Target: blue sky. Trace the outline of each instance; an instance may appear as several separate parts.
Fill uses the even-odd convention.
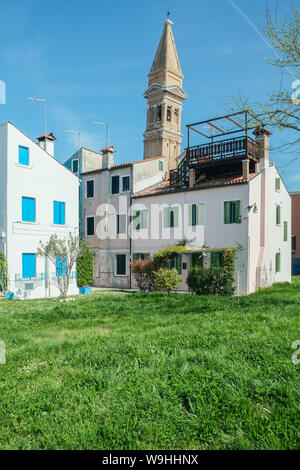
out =
[[[117,150],[115,157],[118,163],[143,158],[143,133],[145,129],[146,103],[142,95],[147,87],[147,78],[162,31],[167,10],[170,9],[174,35],[184,76],[184,90],[189,96],[184,104],[182,127],[185,145],[186,139],[185,124],[228,113],[223,104],[226,98],[241,92],[255,101],[264,100],[279,83],[281,76],[274,68],[266,64],[266,58],[273,58],[272,52],[246,20],[233,6],[231,0],[154,0],[150,2],[133,0],[108,2],[99,0],[42,2],[35,0],[0,0],[0,79],[7,84],[7,103],[0,106],[0,123],[9,120],[32,138],[43,133],[43,104],[28,102],[27,97],[36,96],[48,99],[48,131],[53,131],[56,137],[56,157],[63,162],[77,149],[77,136],[63,132],[67,129],[80,130],[82,145],[99,151],[105,144],[105,128],[93,125],[93,120],[110,123],[110,142]],[[273,151],[271,157],[280,169],[289,190],[300,190],[300,160],[291,161],[297,157],[296,148],[288,151]],[[273,10],[278,0],[233,0],[258,29],[262,31],[266,4]],[[291,8],[300,8],[300,0],[279,0],[279,12],[284,16]],[[276,146],[294,136],[285,132],[275,131],[271,142]],[[290,89],[292,78],[285,73],[283,79]]]

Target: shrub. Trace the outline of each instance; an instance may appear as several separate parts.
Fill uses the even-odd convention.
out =
[[[161,268],[156,272],[154,273],[155,281],[155,288],[156,290],[160,290],[167,291],[169,295],[172,289],[178,289],[179,285],[179,284],[182,280],[182,279],[178,274],[177,270],[176,269],[172,269],[170,270]]]
[[[77,283],[78,287],[85,287],[93,285],[94,271],[94,260],[93,253],[89,245],[86,244],[85,250],[78,256],[76,261],[77,277]]]
[[[8,274],[8,266],[6,258],[3,252],[3,251],[0,250],[0,293],[4,293],[7,291],[8,287],[8,283],[9,279]]]
[[[235,289],[233,285],[233,273],[223,268],[218,267],[208,268],[204,268],[197,266],[193,266],[190,271],[187,279],[187,283],[189,287],[192,292],[198,295],[226,295],[228,296],[233,295]]]
[[[139,260],[135,261],[130,264],[134,277],[136,283],[138,287],[141,291],[153,291],[154,287],[154,281],[153,262],[151,258],[145,260]]]

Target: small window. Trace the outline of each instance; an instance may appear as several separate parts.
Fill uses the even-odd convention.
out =
[[[177,109],[174,111],[174,113],[175,123],[178,124],[179,120],[179,113]]]
[[[133,218],[134,220],[134,229],[138,231],[142,229],[147,229],[148,227],[148,212],[146,208],[145,210],[143,210],[135,211],[134,214]]]
[[[29,166],[29,148],[21,146],[19,146],[19,157],[18,161],[20,165],[27,166]]]
[[[126,275],[126,255],[124,254],[118,254],[120,255],[116,255],[116,275]]]
[[[239,200],[237,201],[228,201],[224,202],[224,224],[240,224],[241,222],[241,201]]]
[[[36,201],[34,198],[26,197],[22,197],[22,221],[25,222],[36,222]]]
[[[94,196],[94,180],[90,180],[86,182],[86,197],[89,198],[93,198]]]
[[[286,221],[284,221],[284,241],[287,241],[288,239],[288,222]]]
[[[161,121],[162,117],[162,107],[160,104],[157,108],[156,121],[159,122]]]
[[[122,192],[126,192],[130,191],[130,176],[126,176],[122,177]]]
[[[74,174],[78,174],[79,166],[79,160],[77,159],[73,160],[72,161],[72,171]]]
[[[133,256],[133,261],[144,260],[146,260],[150,258],[150,253],[134,253]]]
[[[163,212],[164,224],[163,222],[164,228],[174,228],[179,226],[179,207],[174,207],[170,208],[164,208]]]
[[[223,254],[220,252],[212,251],[210,254],[210,263],[211,267],[221,267],[223,264]]]
[[[60,201],[53,201],[53,224],[58,225],[65,225],[65,203]]]
[[[189,216],[189,226],[199,226],[204,225],[204,217],[205,205],[204,203],[200,203],[198,204],[190,204],[189,207],[188,218]]]
[[[33,253],[23,253],[22,256],[22,278],[24,279],[28,279],[32,278],[36,276],[36,255]]]
[[[159,161],[158,163],[159,171],[163,171],[164,170],[164,166],[163,161]]]
[[[61,257],[56,256],[56,276],[59,277],[65,277],[67,274],[67,259],[65,256]]]
[[[94,217],[87,217],[86,222],[86,234],[87,236],[94,235]]]
[[[118,214],[116,220],[116,228],[117,234],[126,234],[126,222],[127,218],[126,214]]]
[[[275,190],[278,191],[280,190],[281,182],[280,178],[275,178]]]
[[[119,175],[116,175],[111,177],[111,193],[114,194],[118,194],[120,191],[120,179]]]
[[[280,225],[281,223],[281,209],[280,205],[277,205],[276,208],[276,225]]]
[[[277,254],[276,252],[275,267],[276,273],[279,272],[280,272],[281,268],[281,256],[279,252]]]
[[[297,245],[296,240],[296,235],[292,235],[291,240],[291,248],[292,252],[296,252]]]
[[[171,122],[171,107],[168,107],[167,110],[167,121],[170,122]]]
[[[170,261],[169,265],[169,269],[176,269],[179,275],[182,271],[182,255],[180,254],[178,255]]]

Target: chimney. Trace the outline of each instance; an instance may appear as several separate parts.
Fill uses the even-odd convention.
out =
[[[272,133],[266,129],[264,128],[256,128],[253,133],[255,135],[255,139],[258,144],[259,148],[259,170],[263,169],[268,167],[269,163],[269,137]]]
[[[244,159],[243,161],[242,159],[242,172],[243,178],[244,180],[248,180],[249,178],[249,161],[248,159]]]
[[[45,134],[37,138],[38,143],[41,148],[46,151],[52,156],[54,157],[54,142],[56,139],[52,132],[47,134]]]
[[[109,146],[111,147],[106,147],[102,149],[101,148],[102,156],[102,169],[110,169],[114,164],[114,156],[115,150],[113,146]]]
[[[189,188],[193,188],[195,184],[195,169],[191,168],[189,171]]]

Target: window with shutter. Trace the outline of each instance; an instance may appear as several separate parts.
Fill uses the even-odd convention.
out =
[[[89,235],[94,235],[94,217],[87,217],[86,220],[86,235],[91,236]]]
[[[80,160],[76,159],[72,161],[72,172],[75,174],[77,174],[79,169],[79,161]]]
[[[276,208],[276,225],[280,225],[281,223],[281,209],[280,205],[277,205]]]
[[[116,226],[117,224],[117,234],[125,234],[126,232],[126,218],[127,220],[126,214],[118,214],[117,217]]]
[[[277,253],[276,254],[276,258],[275,262],[276,268],[276,273],[279,272],[280,272],[281,268],[281,256],[279,252]]]
[[[281,182],[280,178],[275,178],[275,187],[276,191],[279,191],[280,190]]]
[[[122,177],[122,192],[126,192],[130,191],[130,176],[126,176]]]
[[[163,209],[163,227],[165,228],[169,228],[170,226],[170,208],[167,207]]]
[[[36,202],[35,198],[26,197],[22,197],[22,221],[25,222],[36,222]]]
[[[33,253],[23,253],[22,256],[22,277],[23,279],[27,279],[32,278],[36,276],[36,255]]]
[[[59,277],[65,277],[67,274],[67,257],[61,257],[61,258],[57,256],[56,259],[56,276]]]
[[[284,221],[284,241],[287,241],[288,239],[288,222],[286,221]]]
[[[20,165],[27,166],[29,166],[29,148],[21,146],[19,146],[19,157],[18,161]]]
[[[241,222],[241,202],[242,201],[239,200],[235,201],[225,201],[224,204],[224,224],[240,224]]]
[[[139,231],[141,227],[140,220],[140,211],[134,211],[133,219],[134,221],[134,229],[138,231]]]
[[[53,201],[53,224],[58,225],[65,225],[65,203],[60,201]]]
[[[210,254],[210,261],[211,267],[221,267],[223,264],[223,254],[220,252],[212,251]]]
[[[126,255],[124,254],[120,254],[116,255],[116,275],[126,275]]]
[[[94,196],[94,180],[91,180],[86,182],[86,197],[89,198],[93,198]]]

